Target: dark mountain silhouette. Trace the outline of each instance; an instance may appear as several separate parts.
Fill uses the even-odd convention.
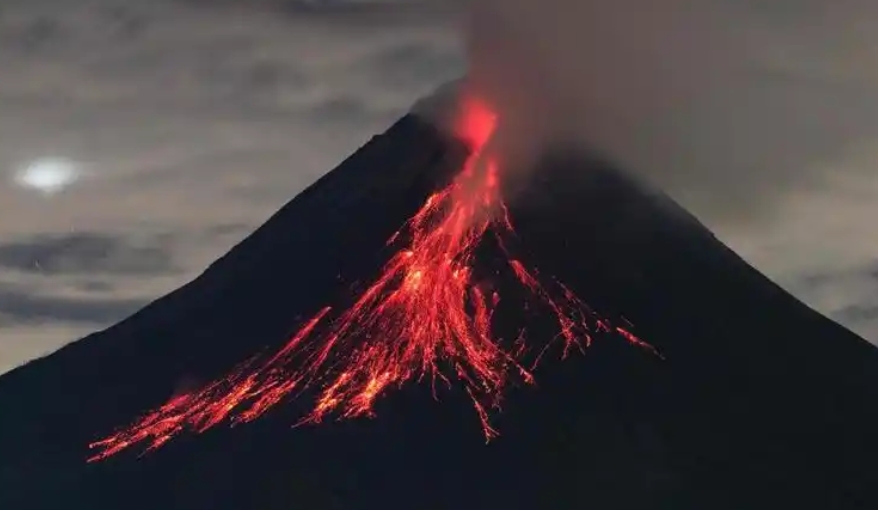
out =
[[[510,209],[523,251],[542,272],[557,276],[603,315],[629,318],[639,336],[663,351],[665,361],[622,341],[600,340],[583,356],[548,360],[537,370],[537,387],[513,388],[494,423],[502,435],[486,447],[473,410],[462,395],[447,392],[437,404],[427,388],[412,386],[379,400],[377,417],[291,429],[302,404],[293,402],[250,424],[183,436],[141,459],[127,451],[102,463],[87,464],[88,444],[173,395],[211,380],[260,349],[282,343],[298,324],[353,281],[371,278],[388,255],[383,244],[435,188],[449,181],[465,156],[465,147],[414,117],[406,116],[284,207],[260,229],[211,266],[202,276],[120,323],[0,377],[0,506],[3,510],[396,509],[416,510],[611,509],[878,509],[878,352],[863,340],[806,307],[754,270],[666,197],[647,190],[600,160],[559,150],[526,180],[509,181]]]

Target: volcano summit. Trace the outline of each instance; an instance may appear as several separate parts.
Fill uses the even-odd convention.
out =
[[[878,421],[878,352],[866,342],[804,306],[744,263],[686,212],[593,155],[567,150],[547,154],[525,182],[507,180],[489,141],[499,118],[475,97],[461,97],[451,130],[440,129],[415,114],[403,118],[289,203],[268,222],[192,282],[118,324],[0,377],[0,501],[3,509],[290,509],[645,509],[878,508],[878,470],[872,467]]]

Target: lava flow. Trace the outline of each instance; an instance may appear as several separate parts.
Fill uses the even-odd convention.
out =
[[[449,186],[430,196],[420,210],[387,242],[390,247],[401,247],[383,268],[379,278],[363,290],[351,307],[336,316],[328,306],[315,315],[271,358],[256,358],[199,391],[174,398],[128,427],[90,446],[97,452],[89,461],[101,460],[140,443],[149,452],[184,431],[202,432],[226,420],[233,424],[252,421],[288,397],[300,395],[305,389],[315,389],[317,397],[313,409],[299,423],[318,423],[328,416],[350,418],[372,414],[374,401],[386,391],[412,381],[428,379],[433,383],[459,384],[472,400],[488,441],[497,434],[489,422],[489,412],[498,407],[503,391],[510,381],[533,382],[532,366],[524,366],[523,331],[512,347],[507,347],[492,333],[492,317],[501,297],[480,284],[474,276],[475,251],[490,230],[500,241],[514,232],[498,190],[498,165],[484,150],[496,127],[496,115],[477,100],[465,100],[456,134],[472,148],[460,174]],[[590,332],[608,332],[636,345],[653,349],[627,330],[598,317],[566,287],[553,280],[546,280],[511,256],[504,263],[523,291],[554,313],[566,353],[572,348],[583,349],[591,342]]]

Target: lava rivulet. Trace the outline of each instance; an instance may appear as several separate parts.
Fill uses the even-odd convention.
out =
[[[328,306],[315,315],[272,357],[255,358],[239,366],[227,377],[214,382],[200,390],[174,398],[129,426],[90,446],[97,452],[90,460],[101,460],[140,443],[151,451],[186,430],[201,432],[223,422],[240,423],[254,420],[286,398],[310,390],[316,391],[316,403],[300,423],[317,423],[327,417],[350,418],[372,414],[374,401],[388,390],[413,381],[429,380],[431,384],[458,384],[470,396],[488,440],[497,434],[489,422],[490,411],[498,407],[503,391],[511,381],[533,382],[532,365],[523,365],[525,330],[511,348],[494,336],[491,320],[500,300],[498,291],[488,289],[475,276],[476,250],[490,230],[500,241],[514,232],[499,191],[498,164],[484,150],[496,126],[496,116],[478,100],[464,100],[456,133],[471,149],[461,172],[450,185],[430,196],[418,212],[388,241],[389,246],[399,248],[384,266],[378,278],[357,296],[352,306],[337,314]],[[638,346],[651,348],[627,330],[595,315],[571,290],[555,280],[546,279],[510,255],[504,264],[521,289],[553,313],[566,352],[587,347],[594,333],[612,333]]]

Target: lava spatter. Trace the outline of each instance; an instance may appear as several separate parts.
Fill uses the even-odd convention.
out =
[[[96,452],[89,461],[101,460],[138,444],[152,451],[184,431],[202,432],[223,422],[239,423],[252,421],[288,397],[298,396],[305,390],[317,391],[315,404],[299,424],[318,423],[330,416],[350,418],[372,414],[374,402],[388,390],[428,378],[432,384],[461,385],[471,399],[488,441],[498,433],[490,424],[490,412],[497,408],[506,386],[512,381],[533,382],[532,369],[549,345],[548,341],[530,366],[523,364],[525,330],[511,348],[492,332],[492,318],[500,300],[498,291],[490,291],[475,279],[476,250],[489,230],[501,240],[514,232],[499,190],[498,163],[484,150],[498,123],[495,114],[476,98],[464,99],[455,134],[471,147],[470,154],[456,179],[447,187],[431,195],[411,219],[387,243],[398,250],[385,265],[377,279],[357,296],[354,304],[337,315],[329,306],[316,313],[273,357],[256,358],[239,366],[228,377],[215,381],[201,390],[174,398],[126,428],[90,445]],[[543,277],[520,261],[509,257],[504,264],[522,290],[552,313],[557,324],[564,353],[589,346],[595,333],[611,333],[635,345],[653,349],[634,334],[597,316],[569,289],[557,281]]]

